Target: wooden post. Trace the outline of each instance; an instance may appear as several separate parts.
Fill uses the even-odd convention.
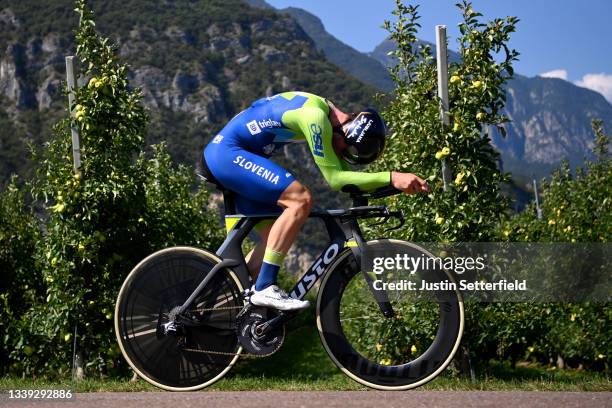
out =
[[[533,179],[534,193],[535,196],[536,210],[537,219],[540,220],[542,219],[542,211],[540,207],[538,193],[537,187],[537,183],[536,179]]]
[[[436,25],[436,55],[437,63],[438,85],[438,95],[440,99],[440,118],[443,128],[447,128],[449,125],[449,117],[448,113],[449,109],[448,84],[448,65],[447,50],[446,29],[446,25]],[[450,167],[447,163],[445,158],[441,159],[442,175],[444,186],[444,191],[449,191],[451,179],[452,176]]]
[[[66,70],[68,90],[69,109],[72,120],[71,128],[72,142],[73,158],[74,170],[76,174],[80,174],[81,158],[79,133],[77,127],[74,122],[75,118],[75,99],[76,81],[75,56],[68,56],[65,58],[66,64]]]

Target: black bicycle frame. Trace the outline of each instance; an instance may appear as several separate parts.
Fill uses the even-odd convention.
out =
[[[333,210],[313,211],[308,216],[312,218],[321,218],[326,226],[330,241],[326,248],[302,276],[291,291],[290,296],[299,299],[303,298],[314,285],[326,272],[335,259],[342,253],[345,246],[350,248],[355,259],[355,267],[360,269],[361,255],[364,244],[357,219],[362,218],[396,217],[400,218],[400,224],[397,228],[403,224],[403,217],[400,212],[389,212],[385,206],[367,206],[367,197],[355,192],[352,196],[355,207],[344,210]],[[179,314],[187,309],[194,300],[219,270],[227,267],[236,272],[242,285],[246,289],[250,288],[251,280],[242,249],[242,243],[258,222],[265,220],[278,218],[280,213],[269,214],[247,215],[236,214],[236,208],[232,193],[222,189],[224,198],[224,208],[226,216],[239,219],[228,233],[227,237],[216,253],[223,261],[213,268],[179,309]],[[384,316],[391,318],[394,314],[385,292],[374,289],[372,279],[367,273],[363,271],[363,275]],[[370,194],[369,198],[374,198],[387,196],[397,190],[391,191],[387,188],[379,190],[379,195]]]
[[[330,241],[324,250],[302,276],[291,291],[290,296],[300,299],[306,294],[323,275],[329,265],[333,262],[346,246],[349,246],[356,258],[360,259],[362,239],[359,226],[354,215],[347,215],[347,210],[330,210],[326,211],[313,211],[309,217],[322,219],[328,232]],[[237,274],[241,282],[245,288],[250,287],[250,277],[241,247],[243,241],[258,222],[268,219],[275,219],[281,214],[263,214],[255,216],[231,215],[239,220],[230,231],[225,240],[216,253],[221,258],[225,261],[229,260],[233,264],[232,268]]]

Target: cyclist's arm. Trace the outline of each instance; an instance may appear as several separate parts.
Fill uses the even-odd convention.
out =
[[[333,190],[340,190],[347,185],[354,185],[366,191],[389,185],[391,181],[391,172],[366,173],[350,171],[344,161],[337,157],[332,146],[332,129],[331,124],[324,111],[313,107],[302,107],[302,108],[287,112],[283,117],[283,122],[299,129],[306,139],[314,159],[322,174]]]
[[[354,185],[365,191],[369,191],[381,187],[390,185],[391,181],[391,172],[379,172],[375,173],[359,172],[340,170],[334,167],[319,165],[319,168],[324,177],[333,190],[340,190],[347,185]]]

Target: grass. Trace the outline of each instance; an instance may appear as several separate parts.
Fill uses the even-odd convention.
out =
[[[321,345],[315,323],[314,310],[303,313],[288,324],[285,342],[279,351],[270,357],[263,358],[247,357],[239,359],[237,365],[221,380],[202,391],[261,391],[268,390],[291,391],[342,391],[369,390],[343,374],[332,362]],[[452,375],[451,370],[447,370],[437,378],[416,390],[463,391],[478,390],[493,391],[612,391],[612,379],[609,375],[579,370],[558,370],[536,365],[522,364],[512,369],[507,364],[493,363],[483,369],[479,369],[476,381]],[[76,382],[66,379],[53,380],[9,377],[1,377],[0,382],[0,391],[10,389],[71,389],[77,392],[123,392],[162,391],[142,380],[132,382],[127,379],[100,379],[90,378]],[[283,287],[292,287],[290,279],[284,274]]]
[[[527,378],[519,377],[508,379],[489,377],[482,377],[473,382],[468,379],[441,377],[417,389],[417,391],[468,391],[472,390],[495,391],[612,391],[612,386],[610,378],[594,374],[570,372],[566,371],[534,378]],[[367,389],[340,373],[329,376],[322,376],[318,378],[313,378],[306,376],[295,376],[287,378],[282,378],[277,376],[255,375],[249,376],[235,375],[230,378],[225,378],[203,391],[263,391],[268,390],[291,391],[350,391]],[[5,377],[0,379],[0,390],[17,389],[71,389],[77,392],[123,392],[162,391],[144,381],[87,379],[82,381],[60,380],[53,381],[41,379],[37,380]]]
[[[367,389],[344,375],[333,364],[321,346],[316,329],[311,323],[309,316],[290,325],[286,342],[276,354],[266,358],[242,358],[237,365],[226,377],[203,391],[254,391],[271,390],[294,391],[346,391]],[[507,365],[493,364],[480,372],[476,381],[452,376],[448,369],[443,375],[417,390],[467,391],[472,390],[519,391],[612,391],[612,380],[608,375],[576,370],[559,370],[533,365],[522,365],[512,369]],[[0,381],[0,390],[45,388],[64,389],[71,389],[78,392],[122,392],[161,391],[142,380],[135,381],[112,379],[88,379],[72,383],[71,379],[55,380],[3,377]]]

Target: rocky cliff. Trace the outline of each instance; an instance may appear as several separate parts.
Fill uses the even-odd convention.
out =
[[[365,103],[376,90],[360,83],[327,61],[311,39],[292,17],[272,11],[252,8],[237,0],[183,0],[152,2],[141,0],[90,2],[96,13],[98,30],[113,39],[123,60],[129,63],[131,84],[141,88],[152,119],[149,135],[149,142],[166,141],[176,161],[193,163],[207,138],[214,134],[232,116],[259,97],[286,90],[299,89],[330,96],[350,109]],[[51,126],[63,113],[66,103],[60,95],[65,73],[64,56],[76,52],[72,33],[78,23],[78,16],[73,11],[73,1],[66,0],[42,3],[34,0],[9,0],[0,4],[0,124],[4,117],[11,126],[0,128],[0,146],[12,146],[0,151],[0,176],[4,181],[12,170],[26,175],[33,165],[27,162],[26,142],[40,145],[49,135]]]
[[[591,157],[594,138],[590,123],[592,119],[603,119],[607,130],[612,129],[612,107],[601,94],[560,79],[516,76],[507,87],[507,96],[506,113],[511,121],[506,127],[508,134],[506,138],[494,133],[493,141],[502,153],[507,170],[525,175],[530,171],[536,175],[541,175],[561,160],[568,159],[573,166],[583,163],[584,157]]]

